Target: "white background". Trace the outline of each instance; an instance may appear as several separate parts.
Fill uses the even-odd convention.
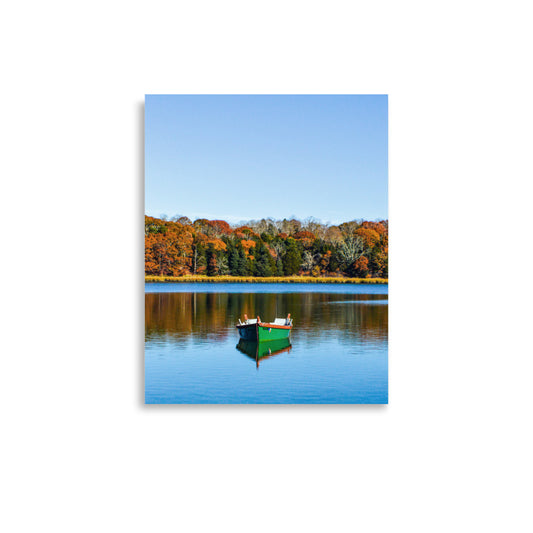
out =
[[[0,15],[1,67],[2,291],[0,528],[4,531],[266,531],[532,531],[531,388],[533,364],[530,337],[532,131],[531,34],[526,2],[462,2],[197,2],[193,8],[173,2],[4,2]],[[144,407],[143,399],[143,142],[142,101],[145,93],[389,93],[391,262],[390,305],[390,405],[382,407]]]

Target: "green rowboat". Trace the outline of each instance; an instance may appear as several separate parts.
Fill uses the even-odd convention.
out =
[[[239,332],[240,338],[249,341],[259,342],[270,341],[285,339],[289,339],[292,327],[292,320],[289,315],[285,318],[277,318],[271,323],[262,322],[259,316],[255,319],[248,319],[247,315],[244,315],[246,321],[242,322],[239,318],[239,322],[236,326]]]

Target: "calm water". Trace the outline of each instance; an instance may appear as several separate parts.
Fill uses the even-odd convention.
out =
[[[199,403],[349,403],[379,404],[388,402],[388,285],[236,284],[166,284],[150,283],[145,285],[145,401],[150,404]],[[245,312],[250,318],[258,315],[266,322],[290,313],[294,321],[290,345],[275,345],[270,352],[261,343],[258,357],[256,345],[238,345],[239,338],[235,325]]]

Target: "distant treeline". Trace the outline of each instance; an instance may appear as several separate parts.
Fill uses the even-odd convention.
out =
[[[231,225],[222,220],[199,219],[192,222],[188,217],[177,217],[167,220],[145,216],[145,275],[166,276],[200,275],[215,276],[291,276],[295,275],[367,278],[388,278],[388,220],[376,221],[355,220],[337,225],[326,225],[313,218],[302,221],[294,219],[250,221],[243,225]]]

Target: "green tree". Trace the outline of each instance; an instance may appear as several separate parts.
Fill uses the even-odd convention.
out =
[[[246,255],[244,250],[241,245],[239,248],[238,246],[239,259],[237,271],[237,275],[245,276],[249,274]]]
[[[206,255],[207,259],[207,270],[206,272],[208,276],[216,276],[218,273],[218,268],[217,255],[215,250],[213,244],[209,244],[208,246]]]
[[[294,275],[298,273],[301,265],[302,259],[302,255],[301,250],[297,242],[292,238],[288,238],[286,242],[286,251],[282,259],[283,263],[283,270],[286,275]]]
[[[233,244],[228,245],[228,265],[231,275],[236,276],[245,276],[248,274],[247,267],[247,261],[246,256],[244,250],[240,242],[237,245]]]
[[[232,275],[240,275],[236,273],[239,269],[239,253],[233,241],[229,240],[227,242],[226,240],[227,250],[228,266],[230,271]]]
[[[279,256],[276,260],[276,267],[275,271],[277,276],[284,276],[283,263],[280,257]]]
[[[254,250],[255,260],[255,271],[257,276],[263,277],[272,276],[272,271],[270,258],[271,258],[270,254],[268,250],[262,241],[258,241],[256,245]]]
[[[197,242],[194,242],[192,248],[192,271],[195,276],[202,267],[206,267],[207,263],[206,252],[205,246],[201,243]]]

